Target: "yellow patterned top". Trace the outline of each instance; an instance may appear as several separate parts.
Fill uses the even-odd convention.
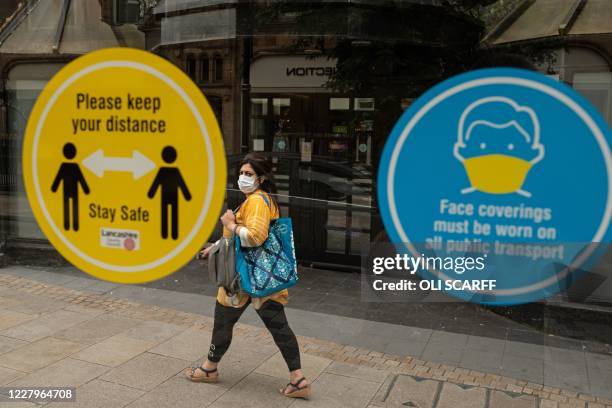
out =
[[[259,246],[263,244],[267,238],[270,221],[280,217],[278,209],[274,204],[270,196],[265,192],[259,189],[249,195],[236,213],[236,223],[244,228],[239,228],[239,235],[235,239],[240,239],[242,246],[251,247]],[[217,294],[217,301],[225,306],[241,308],[249,300],[250,296],[244,293],[239,293],[230,297],[226,292],[224,288],[220,287]],[[288,304],[288,290],[285,289],[265,297],[250,299],[257,310],[266,301],[270,299],[275,301],[284,305]],[[224,228],[224,237],[231,237],[232,232]],[[265,201],[261,194],[265,195],[269,205]]]

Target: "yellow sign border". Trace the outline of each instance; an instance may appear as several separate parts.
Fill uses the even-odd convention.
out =
[[[183,71],[161,57],[145,51],[127,48],[109,48],[90,53],[76,59],[65,66],[50,81],[38,97],[29,118],[24,138],[23,149],[23,175],[27,196],[34,215],[42,231],[56,249],[71,263],[82,270],[98,278],[118,283],[142,283],[159,279],[174,272],[191,260],[215,228],[224,201],[227,176],[227,167],[222,135],[215,116],[202,92]],[[94,67],[118,67],[146,70],[164,81],[183,97],[201,126],[202,134],[208,149],[209,163],[209,185],[205,206],[201,211],[197,222],[192,229],[171,252],[172,256],[165,255],[160,259],[169,258],[161,262],[157,260],[144,266],[130,267],[108,264],[83,253],[71,244],[51,219],[42,199],[40,189],[36,181],[37,153],[36,149],[46,114],[57,98],[75,76],[85,75]]]

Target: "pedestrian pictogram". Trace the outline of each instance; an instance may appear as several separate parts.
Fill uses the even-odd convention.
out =
[[[79,230],[79,205],[78,207],[79,185],[85,194],[89,194],[90,190],[78,164],[73,162],[63,162],[51,187],[51,191],[55,193],[61,184],[63,184],[63,224],[65,230],[71,230],[71,219],[70,215],[72,215],[72,228],[75,232]],[[71,143],[65,143],[63,150],[63,154],[66,159],[71,160],[75,158],[77,152],[75,146]]]
[[[154,197],[158,188],[161,188],[161,237],[164,239],[168,238],[168,211],[172,213],[171,217],[172,239],[178,239],[178,221],[179,217],[178,202],[178,191],[182,193],[186,201],[191,201],[191,195],[178,168],[174,167],[162,167],[157,174],[153,182],[147,195],[150,199]],[[174,163],[177,157],[176,150],[171,146],[166,146],[162,152],[163,161],[168,164]]]
[[[25,136],[23,154],[23,172],[30,205],[41,228],[50,241],[66,259],[84,271],[100,278],[116,282],[135,283],[157,279],[175,271],[193,258],[216,226],[224,198],[226,179],[226,162],[221,134],[214,114],[201,91],[185,74],[168,61],[146,52],[124,48],[102,50],[80,57],[63,68],[49,83],[40,95],[32,111]]]

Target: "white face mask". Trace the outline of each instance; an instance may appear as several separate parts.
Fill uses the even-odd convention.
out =
[[[254,176],[241,175],[239,176],[238,185],[240,190],[244,193],[250,193],[254,192],[257,188],[258,187],[258,183],[256,181],[256,177]]]

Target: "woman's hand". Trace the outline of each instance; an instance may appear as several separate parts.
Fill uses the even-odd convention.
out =
[[[232,211],[228,209],[223,215],[220,219],[223,225],[227,228],[231,230],[231,228],[230,227],[235,225],[236,223],[236,219],[235,215]]]
[[[205,248],[199,252],[198,257],[199,259],[203,259],[207,258],[213,246],[208,246],[210,247]]]

